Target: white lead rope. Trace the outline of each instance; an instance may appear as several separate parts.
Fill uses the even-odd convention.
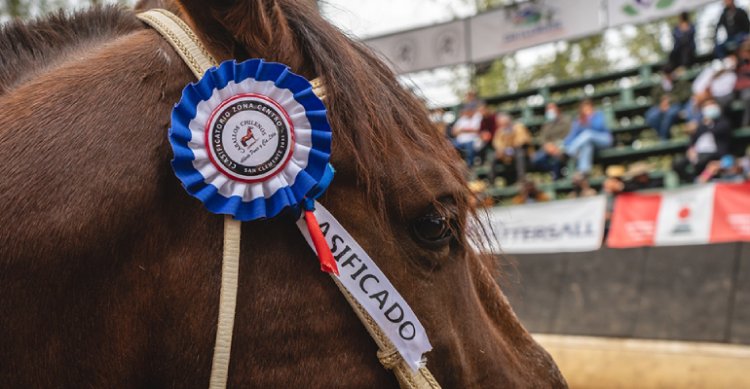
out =
[[[241,235],[241,222],[235,220],[229,215],[224,217],[224,232],[219,307],[214,351],[212,359],[211,372],[209,384],[209,389],[224,389],[227,385],[237,298],[239,267],[239,259]],[[200,80],[208,69],[219,64],[203,46],[190,28],[183,21],[173,14],[163,9],[154,9],[137,15],[137,17],[159,32],[174,48],[196,77]]]
[[[215,345],[210,380],[210,389],[225,389],[227,384],[237,297],[241,232],[241,222],[235,220],[230,216],[225,215],[220,298]],[[352,288],[333,276],[334,281],[379,348],[378,357],[384,367],[394,372],[401,387],[407,389],[440,389],[439,385],[430,372],[423,364],[407,363],[402,354],[409,354],[393,343],[377,322],[350,292]],[[137,17],[160,33],[174,48],[199,80],[209,68],[219,65],[207,51],[187,24],[170,12],[162,9],[153,9],[136,15]],[[325,96],[325,89],[320,79],[311,80],[314,91],[322,100]],[[345,234],[345,231],[325,209],[320,206],[320,210],[315,212],[327,214]],[[404,301],[404,307],[410,312],[408,306]],[[350,238],[354,246],[359,246]],[[415,315],[414,322],[419,324]],[[378,269],[373,261],[373,268]]]
[[[224,230],[220,300],[216,334],[209,389],[225,389],[227,383],[237,298],[241,233],[241,222],[235,220],[227,214],[224,218]]]

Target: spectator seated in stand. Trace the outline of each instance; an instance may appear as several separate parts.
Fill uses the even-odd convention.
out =
[[[692,84],[692,88],[694,103],[701,104],[703,100],[710,98],[714,99],[719,103],[722,108],[729,108],[734,98],[734,92],[737,80],[736,65],[737,67],[737,58],[735,54],[730,54],[720,61],[715,59],[712,64],[701,71]]]
[[[715,48],[714,53],[715,57],[721,59],[725,57],[728,52],[736,50],[742,41],[744,41],[750,32],[750,21],[747,14],[743,9],[739,8],[735,5],[734,0],[724,0],[725,7],[715,28],[714,35]],[[721,28],[724,29],[726,36],[725,40],[721,42],[718,41],[718,33]]]
[[[586,99],[581,102],[579,110],[578,116],[573,123],[569,133],[564,141],[564,150],[567,155],[576,159],[576,171],[584,175],[588,175],[592,168],[594,156],[594,152],[598,149],[606,148],[612,146],[613,138],[606,124],[604,114],[600,111],[595,110],[591,100]]]
[[[607,177],[602,186],[603,191],[608,194],[612,195],[642,190],[662,188],[664,184],[663,178],[657,179],[651,178],[649,174],[652,169],[647,162],[634,162],[626,171],[623,166],[615,165],[608,167],[606,173]]]
[[[469,103],[462,110],[459,118],[453,125],[451,131],[454,137],[454,145],[461,153],[469,167],[473,166],[476,154],[477,146],[481,141],[479,133],[482,116],[477,111],[477,107],[476,103]]]
[[[731,137],[731,124],[722,114],[721,108],[715,100],[710,98],[702,104],[702,120],[692,132],[688,149],[685,156],[674,161],[673,168],[683,182],[692,183],[699,174],[705,169],[709,162],[718,160],[723,156],[728,154]]]
[[[479,112],[482,116],[482,119],[480,127],[480,131],[481,147],[478,152],[482,165],[485,163],[487,154],[492,148],[492,141],[496,131],[497,126],[496,121],[496,113],[485,103],[481,103],[479,106]]]
[[[545,116],[546,121],[540,132],[539,139],[541,142],[541,146],[534,154],[531,160],[532,165],[537,169],[543,171],[550,172],[554,180],[561,178],[561,170],[565,156],[562,150],[562,145],[566,135],[569,131],[571,127],[571,121],[567,115],[562,114],[556,103],[548,103],[546,107]]]
[[[524,147],[531,143],[531,136],[526,126],[518,122],[514,122],[510,116],[504,113],[500,113],[496,117],[497,128],[492,143],[495,153],[495,159],[492,170],[494,172],[498,164],[504,166],[503,176],[506,181],[506,185],[509,186],[515,183],[519,177],[524,177],[526,170],[526,155]]]
[[[750,176],[750,167],[746,158],[737,160],[733,155],[725,155],[720,160],[709,162],[704,170],[698,178],[698,182],[702,183],[711,182],[733,182],[738,183],[746,181]]]
[[[531,179],[527,178],[522,181],[521,187],[518,194],[511,199],[511,203],[515,205],[528,204],[532,203],[545,202],[550,201],[550,197],[545,193],[537,188],[536,183]]]
[[[662,140],[668,140],[672,137],[670,130],[677,120],[691,96],[691,87],[689,83],[682,79],[674,80],[674,73],[670,67],[665,67],[663,73],[661,82],[653,87],[651,92],[652,100],[656,105],[652,106],[645,114],[646,123],[657,131],[657,133]]]
[[[740,47],[737,54],[737,58],[738,62],[737,67],[737,77],[735,87],[735,91],[737,95],[741,100],[743,104],[743,114],[741,122],[741,126],[744,127],[750,125],[750,40],[746,40]]]
[[[680,14],[678,24],[673,28],[672,33],[674,45],[670,53],[668,62],[672,69],[676,69],[681,67],[688,68],[692,66],[695,60],[696,53],[695,34],[695,26],[690,22],[689,13],[685,11]]]
[[[573,175],[572,182],[573,190],[568,194],[568,198],[576,198],[596,196],[598,194],[596,190],[590,186],[590,184],[587,178],[583,173],[578,172]]]

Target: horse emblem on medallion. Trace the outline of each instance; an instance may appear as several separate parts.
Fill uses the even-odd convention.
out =
[[[253,127],[248,127],[247,130],[246,135],[241,138],[241,144],[245,147],[249,147],[255,144],[257,140],[253,133],[252,128]],[[246,142],[251,141],[250,145]]]

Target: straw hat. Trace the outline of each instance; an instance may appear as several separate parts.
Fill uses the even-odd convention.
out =
[[[642,175],[647,174],[651,171],[651,167],[648,163],[644,162],[636,162],[631,164],[625,173],[624,178],[628,179]]]
[[[487,188],[488,186],[486,182],[478,180],[475,180],[468,183],[468,185],[469,189],[474,193],[479,193],[484,192]]]
[[[608,167],[607,168],[605,173],[607,177],[612,178],[620,178],[624,176],[626,170],[624,166],[620,165],[612,165]]]

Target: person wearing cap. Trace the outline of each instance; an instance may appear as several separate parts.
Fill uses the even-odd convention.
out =
[[[722,114],[721,106],[713,99],[709,98],[702,104],[702,119],[691,135],[688,149],[685,157],[676,159],[673,164],[673,169],[679,176],[682,182],[692,182],[705,169],[709,162],[718,160],[723,156],[729,154],[729,149],[731,138],[731,124]]]
[[[563,141],[571,126],[571,122],[570,118],[560,112],[559,106],[552,102],[547,104],[545,114],[545,123],[541,129],[539,136],[541,142],[541,146],[534,154],[531,159],[532,165],[538,170],[550,172],[555,180],[561,177],[561,168],[563,164],[564,153],[562,149]]]
[[[569,133],[564,140],[564,148],[567,155],[576,159],[576,171],[585,175],[589,174],[593,166],[594,152],[598,149],[600,149],[612,146],[613,138],[607,126],[603,112],[594,109],[593,102],[587,98],[581,102],[579,110],[579,115],[573,123]]]
[[[666,65],[663,70],[662,78],[661,82],[652,88],[652,100],[656,105],[652,106],[645,114],[645,120],[648,125],[655,129],[661,140],[667,140],[671,138],[671,128],[675,123],[680,113],[691,96],[691,88],[689,83],[683,79],[674,79],[672,68]]]
[[[481,115],[477,110],[477,103],[469,103],[463,108],[460,116],[454,124],[451,130],[453,136],[455,137],[454,142],[455,147],[460,151],[469,167],[473,166],[474,160],[476,153],[476,143],[481,141],[479,133],[482,119]]]

